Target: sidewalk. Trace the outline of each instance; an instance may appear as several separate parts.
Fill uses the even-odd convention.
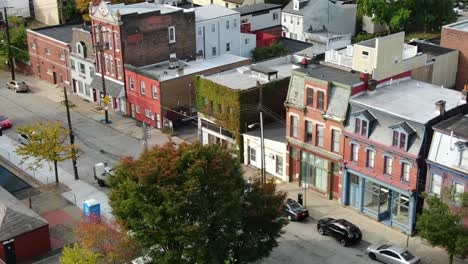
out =
[[[298,186],[298,183],[289,183],[278,181],[277,186],[279,191],[286,192],[288,197],[297,200],[299,191],[304,194],[305,205],[309,211],[311,217],[316,220],[326,216],[337,218],[344,218],[358,226],[361,230],[363,234],[363,240],[373,244],[382,244],[384,243],[397,245],[405,248],[408,238],[408,249],[414,254],[418,256],[422,259],[423,263],[430,264],[448,263],[448,257],[445,250],[437,247],[435,248],[429,245],[418,236],[410,237],[398,231],[367,217],[359,212],[348,207],[341,206],[337,201],[325,199],[319,194],[309,189],[305,190],[304,188]],[[246,177],[258,177],[257,169],[243,165]],[[468,263],[468,261],[454,259],[454,264],[464,263]],[[267,179],[273,178],[278,179],[267,173]]]
[[[95,199],[100,203],[101,215],[108,219],[113,219],[111,208],[108,203],[108,198],[105,193],[91,185],[81,180],[75,180],[73,175],[70,174],[64,170],[59,166],[58,168],[59,182],[68,187],[71,190],[61,194],[67,200],[82,210],[84,201],[90,199]],[[14,152],[18,144],[16,141],[6,136],[0,136],[0,156],[25,172],[31,177],[45,185],[54,184],[55,180],[55,174],[53,170],[49,170],[48,164],[44,164],[42,168],[32,170],[28,168],[33,162],[32,158],[20,165],[22,157],[18,155]]]

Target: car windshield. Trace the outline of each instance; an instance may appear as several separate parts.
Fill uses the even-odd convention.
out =
[[[409,260],[413,259],[414,258],[414,254],[413,256],[409,251],[404,251],[406,252],[401,253],[401,255],[404,259],[408,261]]]
[[[26,83],[22,81],[18,82],[18,85],[26,85]]]
[[[7,117],[3,115],[0,115],[0,121],[4,121],[7,120]]]
[[[299,203],[295,202],[292,202],[288,204],[290,205],[290,206],[293,211],[301,210],[302,208],[302,207]]]
[[[377,248],[378,250],[385,249],[389,248],[390,246],[391,245],[387,245],[385,244]]]

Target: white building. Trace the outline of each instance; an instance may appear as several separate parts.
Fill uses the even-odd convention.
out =
[[[281,5],[273,4],[267,4],[259,3],[252,5],[247,5],[236,8],[234,10],[239,12],[241,17],[241,32],[253,32],[261,30],[269,29],[277,27],[281,27]]]
[[[80,28],[73,28],[70,57],[70,69],[72,81],[72,85],[74,93],[87,100],[94,102],[98,101],[97,95],[93,90],[91,84],[95,73],[94,54],[91,37],[90,27],[82,27]]]
[[[278,177],[283,181],[288,181],[286,173],[286,151],[285,134],[286,126],[278,123],[271,123],[264,125],[265,167],[266,172]],[[244,146],[244,164],[253,166],[257,168],[261,169],[261,149],[260,128],[256,129],[243,134]]]
[[[351,37],[355,32],[357,5],[350,1],[314,0],[292,0],[289,4],[284,7],[282,11],[282,17],[283,37],[286,37],[311,43],[324,46],[324,51],[332,48],[335,49],[346,46],[351,43]]]
[[[27,18],[31,17],[30,9],[29,0],[1,0],[0,3],[0,10],[1,8],[0,15],[0,19],[3,20],[5,16],[4,11],[4,7],[8,7],[8,8],[7,12],[8,16],[17,16],[25,18]]]
[[[217,5],[208,5],[195,8],[196,32],[196,43],[197,57],[207,59],[213,58],[226,53],[240,56],[249,57],[256,44],[256,39],[254,34],[240,34],[240,13],[236,11]]]
[[[251,5],[258,3],[262,3],[265,1],[263,0],[189,0],[187,1],[193,3],[193,5],[201,6],[212,5],[217,5],[228,8],[236,8],[240,6]]]

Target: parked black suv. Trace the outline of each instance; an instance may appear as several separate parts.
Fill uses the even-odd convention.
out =
[[[303,219],[309,216],[309,211],[306,209],[296,201],[292,199],[288,198],[285,202],[284,207],[285,213],[289,220],[292,221],[298,221]]]
[[[353,243],[360,242],[362,238],[362,234],[359,228],[353,224],[343,219],[325,218],[321,218],[323,219],[318,220],[317,227],[319,234],[324,235],[329,235],[335,237],[339,241],[341,245],[345,247]]]

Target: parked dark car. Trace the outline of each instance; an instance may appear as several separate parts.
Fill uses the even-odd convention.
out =
[[[362,238],[362,234],[359,228],[346,220],[342,219],[327,218],[323,218],[318,220],[317,227],[319,234],[324,235],[329,235],[335,237],[340,244],[345,247],[351,244],[360,242]]]
[[[289,220],[292,221],[298,221],[308,217],[310,212],[306,209],[296,201],[292,199],[288,198],[285,202],[284,207],[285,213]]]

